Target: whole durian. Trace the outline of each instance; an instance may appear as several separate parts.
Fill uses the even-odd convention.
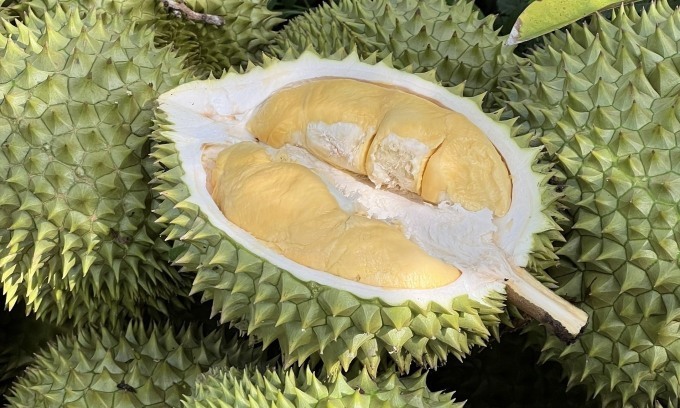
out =
[[[418,373],[400,379],[396,373],[388,371],[373,380],[364,369],[351,380],[341,377],[330,383],[321,382],[309,368],[297,370],[265,369],[246,366],[245,369],[230,368],[214,368],[199,376],[191,396],[185,397],[183,404],[184,408],[244,407],[310,408],[315,407],[337,408],[354,407],[369,407],[418,408],[422,407],[443,408],[461,408],[464,404],[453,402],[450,394],[429,391],[425,381],[426,375]]]
[[[158,94],[180,84],[186,76],[181,60],[169,48],[157,49],[153,43],[153,31],[136,26],[123,12],[113,13],[93,9],[82,15],[77,8],[57,8],[41,18],[29,14],[21,21],[5,25],[8,34],[0,36],[0,279],[9,308],[20,300],[39,317],[58,324],[70,319],[76,322],[115,323],[124,318],[141,316],[144,311],[164,311],[168,302],[175,302],[187,297],[187,281],[166,262],[170,248],[159,235],[160,228],[154,221],[148,153],[152,102]]]
[[[161,2],[154,0],[127,0],[122,5],[116,0],[69,0],[65,1],[47,0],[30,0],[21,2],[13,8],[15,13],[21,15],[30,9],[39,17],[61,5],[71,5],[79,7],[82,12],[87,12],[94,7],[113,13],[125,13],[129,19],[141,26],[152,26],[156,47],[163,47],[169,45],[176,51],[178,56],[185,58],[185,66],[197,77],[206,78],[211,74],[217,78],[226,70],[233,66],[245,66],[248,61],[258,60],[263,49],[272,43],[275,35],[274,27],[283,21],[278,17],[280,13],[269,11],[264,0],[188,0],[180,2],[195,12],[208,14],[222,18],[224,24],[218,25],[194,21],[175,13]]]
[[[323,56],[330,56],[341,50],[348,53],[354,50],[364,59],[375,52],[380,60],[390,56],[395,67],[401,69],[410,67],[416,72],[436,71],[437,79],[446,86],[465,84],[464,95],[469,96],[478,95],[495,90],[499,82],[514,74],[519,58],[513,54],[513,47],[503,46],[505,39],[493,28],[494,16],[481,17],[472,0],[456,0],[452,6],[444,0],[427,1],[407,0],[341,0],[324,4],[290,21],[280,33],[270,51],[280,58],[288,54],[297,56],[308,48]]]
[[[512,126],[482,112],[478,100],[459,96],[463,86],[449,90],[433,82],[433,74],[423,77],[394,69],[385,62],[361,61],[356,54],[335,61],[307,53],[291,61],[272,60],[243,74],[232,72],[219,80],[192,81],[160,96],[153,154],[158,161],[157,190],[163,200],[156,211],[176,254],[175,263],[184,270],[197,272],[192,291],[211,301],[214,314],[265,343],[280,343],[286,366],[320,357],[330,377],[347,370],[356,359],[375,377],[381,360],[393,360],[400,371],[409,371],[412,362],[433,368],[452,355],[461,358],[496,333],[507,289],[510,299],[544,322],[552,322],[566,341],[579,333],[583,316],[525,272],[553,259],[551,237],[557,232],[551,216],[554,193],[545,183],[551,176],[550,167],[536,164],[537,149],[523,148],[528,139],[515,135]],[[457,194],[442,185],[453,178],[486,199],[439,199]],[[457,131],[444,131],[435,126],[446,123]],[[458,145],[472,149],[459,155]],[[452,143],[455,137],[471,138]]]
[[[528,56],[529,62],[505,91],[508,106],[534,133],[564,173],[568,211],[573,220],[565,245],[559,251],[561,262],[551,273],[561,285],[559,293],[576,301],[591,316],[585,332],[574,344],[566,345],[551,336],[543,347],[544,359],[557,359],[564,367],[571,384],[583,383],[608,407],[679,406],[680,337],[680,276],[678,238],[680,211],[680,110],[680,11],[672,9],[665,0],[659,0],[640,13],[632,5],[614,11],[610,19],[598,14],[585,25],[572,25],[567,32],[557,32],[546,39],[544,45]]]
[[[253,347],[222,330],[208,332],[194,325],[177,329],[169,325],[148,327],[134,322],[119,332],[83,327],[74,334],[60,338],[36,356],[36,360],[16,382],[8,394],[9,407],[141,407],[179,407],[182,396],[190,395],[197,378],[211,366],[216,365],[241,368],[248,364],[264,364],[267,357],[259,347]]]

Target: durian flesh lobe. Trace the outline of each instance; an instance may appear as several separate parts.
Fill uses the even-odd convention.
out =
[[[345,369],[356,358],[374,374],[380,359],[388,356],[397,362],[399,369],[405,371],[412,360],[431,367],[451,353],[462,357],[473,343],[481,343],[489,334],[487,325],[493,329],[506,283],[516,294],[550,313],[568,339],[579,333],[584,317],[518,267],[528,261],[533,235],[553,225],[543,214],[539,187],[542,177],[530,170],[537,151],[519,148],[511,138],[511,127],[484,114],[474,100],[464,99],[418,76],[394,70],[386,65],[362,63],[354,55],[337,62],[306,54],[295,61],[273,62],[265,68],[251,69],[246,75],[230,74],[218,81],[197,81],[164,94],[159,99],[156,157],[166,170],[158,173],[159,191],[165,199],[158,209],[167,234],[183,252],[176,261],[187,269],[198,270],[193,292],[204,291],[204,299],[213,299],[213,311],[268,343],[278,339],[290,364],[318,353],[331,374]],[[502,156],[512,179],[512,202],[505,216],[495,217],[490,209],[473,212],[456,205],[430,205],[416,198],[378,189],[319,159],[298,146],[285,145],[270,155],[306,166],[342,194],[361,197],[364,190],[370,190],[381,199],[358,200],[372,218],[392,219],[399,214],[402,229],[419,229],[452,258],[444,261],[461,270],[461,276],[450,284],[426,289],[380,287],[345,279],[298,264],[276,252],[225,218],[210,194],[204,160],[211,167],[215,156],[210,151],[244,142],[256,142],[247,125],[257,108],[277,91],[290,85],[325,77],[343,77],[397,88],[435,101],[443,107],[462,114],[479,128]],[[345,196],[339,202],[353,201]],[[412,206],[422,209],[410,213]]]
[[[250,142],[241,142],[226,148],[219,154],[215,167],[208,173],[208,184],[215,186],[209,191],[227,219],[268,244],[285,257],[308,267],[348,279],[379,287],[408,288],[425,288],[444,285],[453,281],[460,274],[457,269],[427,255],[417,245],[405,238],[401,231],[386,223],[344,211],[322,180],[307,168],[296,163],[271,161],[263,147]]]
[[[278,148],[286,144],[302,146],[324,160],[341,168],[366,176],[378,187],[382,186],[409,191],[419,195],[425,200],[437,204],[445,200],[460,204],[466,209],[476,211],[486,208],[491,209],[494,215],[505,215],[510,204],[511,179],[499,154],[485,136],[463,115],[441,107],[432,102],[401,90],[349,79],[321,79],[282,90],[269,97],[248,122],[248,130],[260,141]]]

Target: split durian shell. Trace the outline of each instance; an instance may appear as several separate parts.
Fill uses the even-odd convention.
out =
[[[616,9],[609,18],[599,14],[583,25],[572,25],[567,32],[559,32],[546,38],[544,45],[528,56],[529,62],[504,92],[510,112],[518,116],[545,146],[550,158],[555,160],[566,186],[564,202],[572,219],[565,245],[558,251],[561,261],[551,272],[560,284],[559,293],[573,300],[591,316],[583,334],[574,344],[566,345],[549,335],[543,347],[543,358],[557,360],[562,364],[571,385],[582,383],[608,407],[677,406],[679,401],[680,339],[678,311],[680,307],[680,251],[678,244],[680,185],[679,111],[680,91],[680,12],[663,1],[653,2],[641,13],[633,6]]]
[[[355,55],[333,60],[306,53],[297,59],[289,61],[270,60],[264,67],[251,67],[246,74],[233,72],[218,80],[194,81],[160,96],[153,154],[160,166],[157,190],[162,198],[158,211],[168,239],[174,241],[175,262],[185,270],[197,272],[192,291],[213,302],[213,311],[224,323],[228,322],[269,344],[278,340],[287,365],[315,356],[323,360],[328,375],[335,376],[357,359],[374,377],[381,359],[395,360],[399,371],[408,371],[412,362],[433,368],[452,354],[461,359],[475,345],[482,345],[497,328],[505,299],[506,282],[515,288],[508,294],[542,321],[552,321],[567,339],[579,334],[583,316],[554,295],[522,268],[530,262],[534,247],[545,250],[539,235],[556,227],[546,212],[542,196],[546,175],[533,172],[538,150],[519,147],[511,126],[483,113],[477,100],[464,98],[426,78],[394,69],[386,62],[362,61]],[[436,102],[447,109],[460,112],[482,130],[503,157],[513,180],[512,203],[506,215],[494,218],[488,209],[477,212],[461,211],[460,223],[424,223],[425,227],[438,225],[452,230],[433,233],[443,238],[461,234],[466,238],[442,244],[451,248],[460,245],[462,276],[452,284],[430,289],[385,288],[339,277],[301,265],[280,255],[228,220],[219,209],[208,190],[204,155],[205,147],[257,141],[247,128],[248,120],[265,100],[278,90],[306,81],[326,77],[342,77],[397,88]],[[370,188],[400,203],[411,200],[390,192]],[[422,202],[418,206],[437,212],[436,207]],[[549,308],[547,316],[536,312]],[[474,232],[460,232],[468,228]]]

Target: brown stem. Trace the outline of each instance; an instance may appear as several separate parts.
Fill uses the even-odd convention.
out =
[[[508,301],[533,318],[549,327],[558,338],[568,343],[573,343],[583,330],[589,317],[585,312],[568,302],[540,283],[524,269],[515,266],[514,270],[516,277],[508,279],[506,288]]]
[[[201,22],[208,24],[220,26],[225,23],[223,18],[219,16],[208,14],[195,12],[185,5],[182,0],[177,1],[171,0],[161,0],[164,7],[172,13],[181,15],[192,21]]]

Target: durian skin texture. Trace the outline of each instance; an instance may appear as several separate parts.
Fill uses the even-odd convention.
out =
[[[464,96],[472,96],[495,91],[499,83],[514,75],[519,58],[513,54],[513,47],[503,45],[505,38],[493,29],[493,16],[481,17],[472,1],[456,0],[450,5],[444,0],[425,1],[407,0],[343,0],[336,2],[326,3],[291,20],[284,28],[267,52],[281,58],[286,55],[298,56],[308,48],[323,56],[329,56],[341,51],[348,53],[354,50],[364,59],[376,52],[379,59],[390,58],[397,69],[411,69],[415,72],[426,72],[436,70],[437,80],[446,86],[465,85]]]
[[[8,395],[9,407],[15,408],[104,407],[127,408],[138,407],[161,408],[180,407],[182,397],[191,393],[197,378],[211,366],[235,367],[241,369],[247,364],[265,364],[266,355],[262,350],[236,338],[233,333],[222,329],[210,332],[198,326],[176,328],[169,325],[155,326],[134,323],[116,331],[84,327],[75,333],[61,337],[37,354],[36,359],[15,383]]]
[[[567,34],[560,32],[548,37],[544,46],[529,56],[530,62],[504,92],[511,110],[532,129],[565,174],[568,210],[574,221],[567,242],[560,251],[561,264],[551,272],[562,286],[558,293],[575,300],[591,316],[586,331],[574,344],[565,345],[550,335],[543,349],[543,358],[561,361],[571,384],[585,383],[591,393],[599,395],[604,407],[647,407],[659,403],[665,406],[679,406],[680,336],[680,276],[679,257],[680,148],[678,142],[680,127],[680,64],[680,11],[671,9],[664,0],[652,4],[640,15],[632,7],[616,10],[611,20],[599,15],[584,26],[572,25]]]
[[[82,19],[77,8],[57,8],[40,19],[28,14],[17,26],[5,25],[8,34],[0,37],[0,234],[0,278],[8,307],[12,307],[19,299],[26,303],[27,310],[48,321],[60,323],[70,319],[75,322],[114,323],[126,318],[140,316],[144,310],[164,311],[167,303],[186,297],[187,283],[167,262],[169,247],[159,235],[160,229],[154,221],[152,194],[148,185],[150,178],[149,139],[152,101],[158,94],[181,83],[186,76],[181,61],[168,48],[156,49],[151,31],[139,29],[124,14],[90,10]]]
[[[306,408],[383,407],[405,408],[409,407],[462,408],[463,404],[454,402],[449,394],[428,391],[426,383],[426,374],[416,373],[408,377],[399,378],[395,372],[387,370],[374,381],[364,369],[349,380],[342,376],[332,382],[321,381],[309,368],[284,370],[268,368],[264,370],[249,366],[244,369],[228,368],[212,369],[198,377],[192,395],[183,399],[184,408],[246,407]]]

